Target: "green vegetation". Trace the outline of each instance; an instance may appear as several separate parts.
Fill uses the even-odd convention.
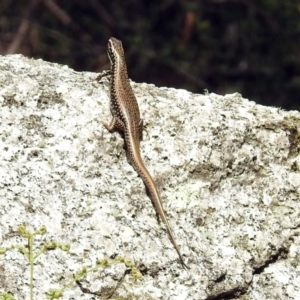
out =
[[[25,226],[21,225],[18,229],[19,234],[28,241],[26,246],[20,245],[12,245],[8,247],[0,247],[0,255],[12,250],[16,250],[23,254],[27,259],[29,263],[29,279],[30,300],[34,300],[34,266],[37,262],[37,258],[44,253],[49,250],[53,250],[59,248],[60,250],[68,252],[71,246],[67,244],[62,244],[55,241],[46,242],[41,244],[39,248],[35,249],[34,242],[39,235],[45,235],[47,231],[45,226],[43,226],[38,230],[34,232],[30,232]],[[105,259],[99,260],[95,266],[90,268],[86,268],[85,266],[74,275],[72,280],[65,284],[61,289],[53,290],[46,292],[47,299],[49,300],[58,299],[63,296],[63,292],[69,287],[79,280],[87,274],[95,271],[101,268],[105,268],[117,263],[122,263],[126,265],[131,271],[132,276],[136,279],[143,277],[139,271],[135,266],[133,262],[125,259],[121,257],[117,257],[113,260],[109,260]],[[0,300],[15,300],[15,298],[10,294],[6,292],[0,292]]]

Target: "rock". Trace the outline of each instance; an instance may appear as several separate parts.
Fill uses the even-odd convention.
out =
[[[62,299],[95,299],[95,294],[104,299],[111,297],[123,299],[221,299],[226,296],[238,299],[297,299],[300,287],[299,275],[300,249],[300,113],[295,111],[286,112],[278,108],[261,106],[236,94],[222,96],[207,92],[201,95],[171,88],[158,88],[153,85],[132,83],[139,104],[145,127],[141,150],[145,163],[158,186],[167,216],[189,270],[184,270],[163,226],[159,223],[142,181],[127,161],[122,137],[117,133],[109,134],[101,123],[110,121],[108,78],[99,83],[95,79],[98,74],[86,72],[77,72],[65,66],[26,58],[20,55],[1,56],[0,65],[0,194],[0,244],[4,253],[0,257],[0,290],[9,292],[17,299],[26,299],[29,294],[28,282],[30,278],[28,258],[22,254],[29,248],[9,249],[12,245],[27,246],[27,239],[17,230],[21,224],[31,233],[45,225],[47,233],[34,235],[33,248],[36,255],[46,242],[54,240],[59,244],[52,244],[34,260],[34,299],[44,299],[48,290],[63,288],[83,266],[87,266],[87,275],[63,291]],[[61,251],[62,244],[70,245],[70,251]],[[132,264],[144,275],[136,280],[138,273]],[[103,261],[99,264],[99,259],[108,259],[108,267]],[[90,269],[98,264],[98,268],[93,273]]]

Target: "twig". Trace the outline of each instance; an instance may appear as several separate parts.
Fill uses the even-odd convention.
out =
[[[40,2],[40,0],[32,0],[29,5],[25,12],[18,29],[17,33],[12,41],[8,47],[6,54],[12,54],[17,53],[25,38],[29,30],[32,16],[34,11],[37,7]]]
[[[116,23],[114,19],[111,14],[108,13],[108,12],[99,1],[95,0],[89,0],[89,1],[91,5],[95,11],[99,16],[103,22],[107,24],[110,28],[115,28]]]
[[[71,17],[70,17],[68,13],[67,13],[61,8],[55,2],[51,0],[42,0],[43,4],[61,21],[64,25],[69,25],[73,22]]]

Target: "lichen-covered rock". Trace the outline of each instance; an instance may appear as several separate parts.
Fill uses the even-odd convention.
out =
[[[17,299],[29,299],[29,264],[25,254],[27,247],[7,250],[11,245],[26,246],[28,241],[17,229],[23,224],[31,233],[45,225],[46,234],[34,236],[33,250],[37,254],[42,244],[53,240],[58,241],[34,260],[34,299],[45,299],[45,293],[54,288],[59,289],[72,280],[73,276],[86,265],[88,274],[63,291],[62,299],[91,299],[112,297],[116,299],[219,299],[230,295],[244,299],[297,299],[300,293],[300,112],[284,112],[280,108],[265,107],[244,99],[238,94],[222,96],[211,94],[200,95],[169,88],[157,88],[153,85],[132,83],[145,125],[144,140],[141,144],[141,152],[146,165],[156,181],[170,223],[189,270],[184,270],[179,262],[177,254],[164,229],[157,221],[155,212],[142,181],[127,161],[122,139],[118,133],[109,134],[101,123],[110,121],[108,80],[97,83],[95,73],[77,72],[64,66],[26,58],[18,54],[0,58],[0,248],[4,254],[0,255],[0,291],[10,292]],[[144,276],[136,280],[136,271],[132,262]],[[71,246],[69,252],[59,249],[64,244]],[[109,264],[101,263],[97,260],[106,258]],[[97,264],[99,268],[90,272]],[[131,267],[132,273],[125,272]]]

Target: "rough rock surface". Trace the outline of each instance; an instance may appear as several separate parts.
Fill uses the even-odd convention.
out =
[[[110,266],[98,268],[64,290],[62,299],[197,299],[300,299],[300,112],[284,112],[278,108],[264,107],[235,94],[223,96],[211,94],[200,95],[170,88],[158,88],[153,85],[131,83],[139,103],[145,127],[141,151],[146,165],[156,181],[169,220],[189,270],[183,269],[162,225],[158,221],[153,207],[141,180],[127,161],[122,139],[118,133],[109,134],[101,123],[110,121],[108,79],[99,83],[94,80],[98,74],[74,71],[68,67],[15,55],[0,58],[0,246],[2,250],[13,245],[26,246],[27,241],[17,230],[21,224],[33,232],[44,225],[48,231],[43,235],[36,235],[33,246],[36,254],[43,243],[54,240],[71,246],[68,252],[55,247],[43,253],[34,260],[34,299],[46,299],[45,293],[54,288],[60,288],[72,280],[74,274],[84,266],[88,269],[96,266],[98,259],[109,258]],[[9,292],[17,299],[29,299],[29,261],[18,249],[11,249],[0,256],[0,292]],[[113,264],[116,256],[132,261],[143,276],[137,280],[123,263]]]

